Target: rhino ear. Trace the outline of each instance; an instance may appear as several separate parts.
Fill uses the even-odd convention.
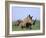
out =
[[[30,18],[30,13],[29,16]]]

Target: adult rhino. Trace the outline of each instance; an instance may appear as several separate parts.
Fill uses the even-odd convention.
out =
[[[23,28],[27,28],[31,29],[31,26],[34,25],[35,25],[36,20],[36,18],[34,22],[32,21],[32,17],[34,17],[29,15],[22,20],[17,20],[17,23],[16,24],[22,28],[23,30]]]

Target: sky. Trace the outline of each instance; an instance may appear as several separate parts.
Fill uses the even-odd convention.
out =
[[[37,20],[40,20],[40,8],[38,7],[21,7],[13,6],[12,9],[12,21],[15,21],[23,18],[29,15],[29,13],[32,17],[33,16],[32,20],[33,19],[37,18]]]

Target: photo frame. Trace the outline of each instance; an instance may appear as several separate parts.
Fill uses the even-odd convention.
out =
[[[45,4],[44,3],[35,3],[35,2],[5,1],[5,35],[6,37],[19,37],[19,36],[35,36],[35,35],[44,35],[45,34]],[[14,7],[19,7],[20,10],[22,10],[21,12],[23,11],[22,9],[24,8],[20,9],[21,7],[24,7],[25,10],[29,11],[27,9],[27,7],[30,7],[31,10],[31,7],[33,7],[33,9],[32,9],[33,10],[33,9],[36,11],[39,12],[39,13],[41,16],[39,16],[41,20],[40,20],[40,24],[39,25],[40,25],[39,30],[32,30],[30,31],[30,30],[26,30],[26,31],[18,31],[19,30],[15,31],[14,28],[12,32],[12,24],[11,23],[12,23],[13,16],[14,16],[12,12],[12,8],[14,12],[14,9],[13,9]],[[40,12],[34,9],[34,7],[40,8]],[[17,10],[18,11],[18,8],[15,8],[15,10]],[[13,28],[16,27],[14,26]],[[21,13],[19,12],[19,13]],[[14,17],[16,19],[16,18]],[[36,29],[38,28],[38,27]],[[13,7],[13,8],[12,7]],[[29,9],[29,8],[28,8]],[[15,11],[16,12],[16,11]],[[16,13],[17,14],[17,13]],[[28,13],[27,13],[28,14]],[[37,13],[38,14],[38,13]],[[21,14],[22,15],[22,14]],[[26,15],[26,14],[25,14]],[[29,15],[30,16],[30,15]],[[25,16],[24,16],[25,17]],[[34,17],[34,16],[33,16]],[[27,23],[27,22],[26,22]],[[18,27],[17,27],[18,28]],[[34,28],[35,29],[35,28]],[[40,31],[39,31],[40,30]]]

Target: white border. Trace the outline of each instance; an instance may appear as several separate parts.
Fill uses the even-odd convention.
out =
[[[28,5],[16,4],[10,4],[10,8],[9,6],[10,10],[9,8],[10,18],[9,16],[10,28],[9,26],[10,30],[9,28],[9,34],[21,34],[32,33],[42,33],[43,31],[43,11],[42,13],[43,7],[39,5]],[[24,31],[12,31],[12,6],[16,6],[23,7],[39,7],[40,9],[40,30],[36,30]]]

